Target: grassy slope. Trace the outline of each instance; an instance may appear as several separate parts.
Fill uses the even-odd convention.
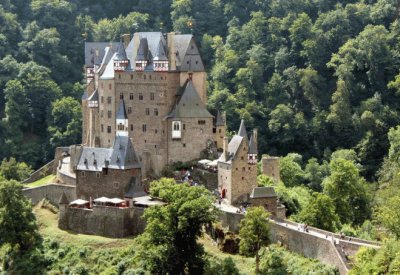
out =
[[[53,182],[54,182],[55,178],[56,178],[55,175],[49,175],[45,177],[43,177],[43,178],[31,183],[23,185],[26,187],[35,187],[47,184]]]

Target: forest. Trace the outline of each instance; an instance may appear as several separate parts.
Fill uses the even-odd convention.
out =
[[[66,146],[81,142],[81,114],[80,99],[85,88],[83,76],[83,51],[85,41],[119,41],[122,34],[140,31],[152,31],[193,33],[200,49],[208,74],[207,82],[210,112],[226,111],[228,127],[231,133],[237,129],[241,119],[245,119],[247,127],[259,129],[259,156],[266,154],[281,157],[281,183],[275,184],[267,177],[259,176],[259,185],[275,185],[280,200],[285,204],[292,219],[330,230],[370,239],[382,239],[388,234],[395,239],[400,238],[400,219],[394,209],[400,208],[400,126],[400,2],[395,0],[241,0],[121,0],[116,2],[103,0],[0,0],[0,161],[0,174],[8,179],[21,180],[31,171],[51,160],[56,146]],[[397,243],[383,246],[391,261],[379,262],[382,253],[365,252],[359,257],[358,274],[396,270],[400,257]]]

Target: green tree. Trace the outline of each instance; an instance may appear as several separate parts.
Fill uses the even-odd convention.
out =
[[[29,176],[33,171],[30,166],[23,162],[17,162],[12,156],[9,160],[5,159],[1,162],[0,169],[0,175],[4,177],[5,179],[9,180],[13,179],[17,181],[21,181],[29,177]]]
[[[239,235],[240,239],[239,250],[242,255],[251,256],[255,256],[256,262],[256,273],[260,272],[259,271],[260,255],[259,253],[261,248],[267,244],[269,240],[269,215],[263,207],[252,207],[247,210],[245,217],[241,220],[240,224],[240,228]]]
[[[13,246],[17,246],[22,250],[26,250],[31,248],[38,243],[40,238],[34,214],[33,214],[30,201],[22,194],[22,185],[13,180],[9,181],[0,178],[0,247],[5,244],[9,244]]]
[[[339,216],[335,212],[335,207],[332,199],[328,196],[322,193],[318,193],[314,192],[308,204],[301,211],[297,216],[296,214],[296,220],[324,230],[334,232],[340,227]]]
[[[280,159],[280,169],[281,178],[284,183],[286,187],[291,187],[303,184],[305,179],[305,174],[301,166],[301,162],[302,156],[298,154],[292,153],[291,153],[287,155],[287,156]]]
[[[378,222],[386,228],[394,235],[396,239],[400,239],[400,215],[397,210],[399,209],[400,205],[400,197],[396,196],[392,196],[394,197],[389,198],[385,203],[377,208],[374,214],[375,217]]]
[[[287,266],[285,262],[284,261],[284,256],[283,251],[274,247],[269,247],[264,249],[260,265],[260,270],[259,274],[266,275],[283,275],[288,274],[287,270]]]
[[[186,271],[192,274],[202,274],[204,267],[204,251],[202,245],[197,243],[197,239],[201,234],[203,226],[214,221],[216,217],[215,208],[213,204],[214,200],[210,192],[203,187],[191,187],[187,184],[176,184],[174,180],[163,178],[151,183],[150,192],[152,196],[160,198],[168,204],[161,206],[157,206],[146,209],[144,216],[147,223],[144,233],[138,239],[140,246],[137,256],[138,260],[142,261],[145,269],[155,274],[185,274]]]

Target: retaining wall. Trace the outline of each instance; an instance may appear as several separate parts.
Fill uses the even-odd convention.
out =
[[[38,180],[53,173],[53,169],[55,164],[55,160],[53,160],[51,161],[40,168],[31,174],[28,178],[21,182],[24,183],[30,183]]]
[[[218,175],[217,173],[209,172],[209,171],[197,168],[196,167],[193,171],[193,179],[198,182],[205,186],[207,189],[212,191],[218,189]]]
[[[64,191],[69,201],[72,201],[76,199],[76,195],[75,186],[59,184],[50,184],[46,185],[23,189],[23,194],[31,200],[32,204],[36,204],[44,198],[45,198],[55,205],[58,205],[58,201]]]

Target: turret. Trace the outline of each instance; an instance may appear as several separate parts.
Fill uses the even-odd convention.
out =
[[[121,99],[119,105],[118,111],[116,117],[116,129],[117,127],[116,135],[119,136],[128,136],[128,118],[126,112],[124,101],[125,100]]]
[[[242,137],[247,139],[248,141],[248,136],[245,124],[244,125],[244,121],[242,118],[240,126],[238,133],[239,136],[243,136]]]
[[[120,43],[118,47],[117,52],[113,60],[114,68],[115,71],[124,71],[128,65],[129,61],[126,54],[123,43]]]
[[[135,70],[138,71],[143,71],[148,64],[148,42],[146,38],[141,38],[140,40],[138,49],[135,62]]]
[[[153,57],[154,71],[168,71],[168,59],[166,53],[165,48],[163,44],[161,39],[160,39],[156,52],[154,59]]]
[[[251,164],[256,164],[257,162],[257,156],[258,152],[257,145],[257,129],[254,129],[250,139],[249,145],[248,158],[248,163]]]

